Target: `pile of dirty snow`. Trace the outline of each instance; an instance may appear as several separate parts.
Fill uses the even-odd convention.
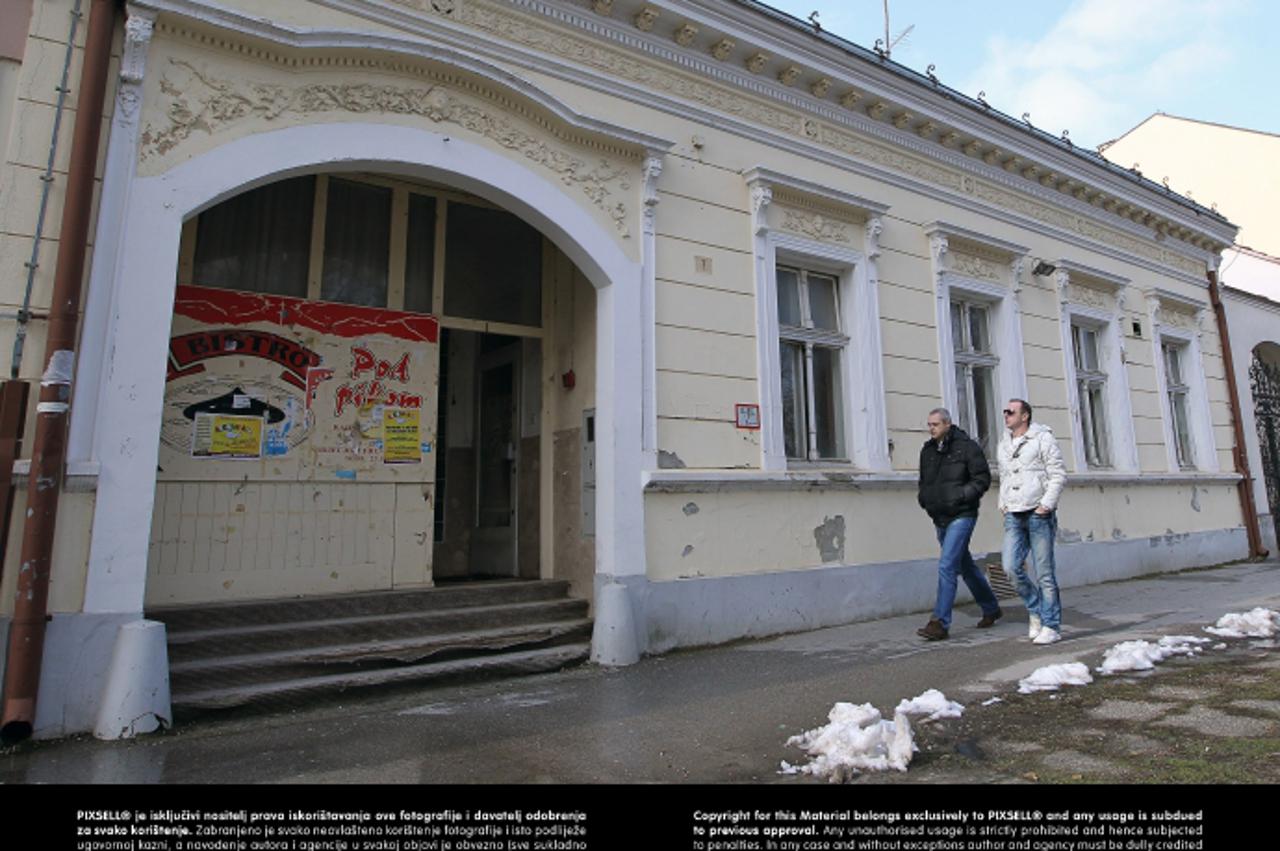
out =
[[[1019,681],[1019,693],[1026,694],[1041,691],[1053,691],[1064,685],[1086,685],[1094,681],[1086,665],[1079,663],[1067,663],[1046,666],[1038,669],[1027,677]]]
[[[892,721],[884,720],[879,710],[869,704],[836,703],[829,714],[829,724],[789,738],[785,744],[799,747],[813,759],[807,765],[795,766],[783,760],[780,774],[808,774],[835,782],[842,782],[863,771],[906,770],[916,750],[909,715],[922,715],[931,720],[960,716],[964,709],[963,705],[949,700],[938,690],[930,689],[917,697],[899,702]]]
[[[1261,638],[1273,637],[1280,633],[1280,613],[1269,609],[1258,607],[1246,613],[1230,613],[1219,619],[1214,627],[1205,627],[1205,631],[1226,638],[1244,638],[1248,637]]]
[[[1106,651],[1102,665],[1096,669],[1101,674],[1111,674],[1128,671],[1149,670],[1172,655],[1182,655],[1193,656],[1203,649],[1197,645],[1207,644],[1210,639],[1188,636],[1167,636],[1159,639],[1156,644],[1142,640],[1128,641],[1117,644]]]
[[[893,721],[884,721],[879,711],[870,704],[855,704],[839,702],[829,712],[829,724],[789,738],[785,744],[801,747],[813,760],[805,766],[793,766],[784,761],[780,773],[788,774],[803,773],[826,778],[833,782],[841,782],[862,771],[882,771],[893,769],[905,772],[915,749],[910,723],[904,713],[896,712]]]
[[[963,714],[964,708],[961,704],[947,699],[943,693],[936,689],[929,689],[917,697],[910,700],[903,699],[895,709],[895,718],[897,713],[902,713],[908,715],[924,715],[923,721],[932,721],[944,718],[958,718]]]

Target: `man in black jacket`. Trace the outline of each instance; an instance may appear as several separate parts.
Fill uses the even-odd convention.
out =
[[[992,626],[1002,615],[994,594],[985,576],[975,564],[969,551],[969,542],[977,520],[981,498],[991,484],[991,472],[981,447],[962,430],[953,424],[947,409],[937,408],[930,412],[927,421],[930,438],[920,450],[918,502],[933,520],[941,549],[937,595],[933,617],[916,633],[931,642],[948,638],[952,610],[957,588],[957,572],[972,593],[984,615],[977,625],[981,629]]]

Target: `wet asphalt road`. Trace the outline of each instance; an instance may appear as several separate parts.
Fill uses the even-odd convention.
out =
[[[1275,560],[1064,590],[1064,642],[1037,648],[1026,641],[1022,606],[1005,602],[1006,617],[991,630],[976,630],[977,607],[959,608],[948,642],[925,643],[914,634],[928,616],[912,615],[652,658],[621,670],[592,666],[513,680],[351,695],[303,708],[200,716],[165,733],[122,742],[100,742],[89,738],[26,744],[0,754],[0,783],[408,783],[802,783],[813,779],[777,774],[780,761],[805,762],[802,752],[784,745],[789,736],[823,724],[835,701],[870,702],[889,715],[898,701],[936,687],[965,705],[1016,688],[1016,681],[1042,665],[1072,660],[1097,665],[1104,649],[1122,640],[1198,632],[1224,614],[1264,606],[1280,610],[1280,565]]]

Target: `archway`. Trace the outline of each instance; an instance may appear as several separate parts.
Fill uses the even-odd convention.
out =
[[[1261,457],[1263,475],[1271,518],[1280,540],[1280,345],[1265,341],[1254,348],[1249,374],[1254,410],[1254,415]]]

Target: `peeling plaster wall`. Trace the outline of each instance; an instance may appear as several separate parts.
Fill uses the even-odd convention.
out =
[[[870,565],[936,559],[937,549],[932,523],[916,503],[915,483],[798,489],[786,487],[748,489],[740,484],[713,492],[693,492],[692,488],[654,484],[646,500],[648,579],[657,582],[750,575],[790,571],[800,572],[838,565]],[[1140,485],[1130,484],[1069,484],[1060,503],[1059,542],[1063,544],[1117,542],[1143,542],[1156,549],[1175,548],[1191,535],[1241,529],[1235,484],[1218,482],[1213,484]],[[994,491],[986,494],[971,547],[976,555],[1000,552],[1003,529]]]
[[[936,560],[910,559],[898,561],[754,575],[658,581],[636,578],[626,583],[640,626],[642,652],[655,654],[681,647],[715,644],[743,638],[767,636],[931,610],[936,592]],[[1056,552],[1059,578],[1065,605],[1070,606],[1072,587],[1227,561],[1243,557],[1248,551],[1244,528],[1188,533],[1167,544],[1146,538],[1116,542],[1060,544]],[[971,597],[961,584],[956,605],[971,603]]]
[[[59,497],[59,512],[55,533],[47,610],[52,613],[79,612],[83,606],[91,525],[97,495],[91,490],[80,490],[89,485],[72,479]],[[13,614],[17,575],[20,569],[20,558],[26,503],[25,479],[16,488],[4,563],[4,573],[0,580],[0,615],[9,616]]]

